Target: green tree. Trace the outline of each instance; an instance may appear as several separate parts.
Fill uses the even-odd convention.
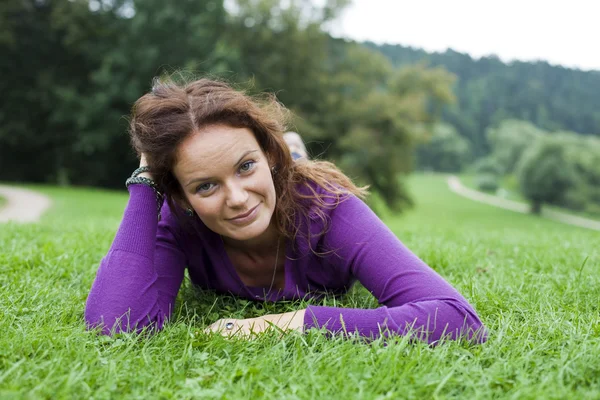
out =
[[[575,209],[585,209],[591,212],[600,212],[600,139],[590,136],[584,136],[576,134],[572,132],[557,132],[552,135],[559,137],[564,141],[568,162],[572,167],[577,177],[577,184],[565,197],[561,202],[562,206]]]
[[[455,128],[451,125],[444,123],[438,123],[434,127],[432,136],[423,143],[420,143],[417,148],[417,164],[420,169],[432,170],[442,172],[457,172],[462,170],[471,160],[471,153],[470,144],[466,139],[459,135]]]
[[[342,9],[346,2],[333,0],[324,7],[329,11],[309,6],[309,1],[290,2],[285,8],[275,0],[240,0],[236,11],[230,19],[230,28],[227,33],[227,47],[236,49],[236,59],[239,64],[238,78],[252,79],[255,91],[271,90],[295,113],[294,128],[305,136],[312,155],[323,155],[338,162],[344,170],[379,193],[388,205],[397,209],[410,203],[410,196],[403,187],[400,178],[412,170],[412,155],[419,125],[430,128],[444,105],[453,100],[451,86],[454,77],[442,69],[428,69],[418,66],[395,71],[384,57],[355,43],[330,38],[323,30],[323,26]]]
[[[518,120],[505,120],[500,123],[498,127],[490,128],[486,131],[487,140],[490,146],[491,151],[491,155],[502,169],[502,174],[510,174],[514,171],[525,150],[540,137],[546,133],[529,122]]]
[[[135,100],[150,89],[152,78],[164,74],[170,74],[177,70],[192,71],[210,70],[219,40],[225,29],[225,13],[222,0],[176,0],[167,2],[156,0],[135,0],[129,3],[128,13],[117,12],[110,28],[115,34],[106,42],[112,47],[103,52],[103,57],[90,73],[92,92],[77,97],[78,104],[72,107],[81,117],[77,119],[78,140],[75,145],[80,158],[77,164],[86,166],[84,172],[96,178],[96,184],[107,185],[122,185],[121,179],[115,180],[116,176],[123,178],[135,163],[135,158],[129,149],[125,117]]]
[[[401,177],[412,171],[414,146],[419,137],[431,130],[435,121],[435,113],[430,110],[453,100],[450,88],[454,77],[443,70],[433,70],[417,66],[409,67],[386,76],[384,72],[387,67],[382,60],[381,64],[371,64],[375,73],[369,73],[370,79],[357,74],[344,82],[344,90],[337,92],[350,94],[342,100],[338,109],[338,118],[343,118],[336,131],[340,137],[334,142],[332,152],[340,162],[341,166],[353,176],[357,177],[370,185],[392,209],[399,210],[413,202],[402,184]],[[366,57],[367,53],[357,52],[354,56]]]
[[[418,65],[396,70],[384,56],[356,43],[330,37],[323,29],[347,4],[348,0],[326,0],[322,6],[314,6],[310,0],[238,0],[228,15],[221,0],[174,1],[138,0],[90,1],[86,0],[9,0],[0,4],[0,50],[5,57],[0,59],[2,102],[0,110],[0,179],[39,181],[122,187],[122,180],[136,163],[125,134],[129,109],[137,98],[148,91],[153,77],[182,69],[195,74],[224,76],[235,82],[249,82],[249,93],[271,91],[294,113],[294,127],[306,137],[312,154],[323,154],[339,163],[348,173],[373,187],[389,205],[398,208],[411,201],[399,178],[411,172],[414,145],[429,134],[447,104],[453,101],[454,76],[440,68],[428,68]],[[24,158],[38,161],[15,168]]]
[[[543,203],[558,203],[564,198],[565,194],[577,184],[577,177],[571,164],[569,163],[564,139],[559,137],[545,136],[538,139],[524,154],[517,167],[517,175],[520,189],[523,195],[531,202],[531,213],[540,214]]]
[[[365,46],[380,52],[390,59],[395,68],[421,62],[434,67],[441,66],[458,77],[454,89],[457,99],[456,105],[444,109],[443,120],[453,125],[471,142],[475,156],[480,157],[488,153],[489,148],[484,135],[486,129],[491,126],[497,126],[502,120],[509,119],[526,120],[547,131],[569,130],[583,134],[600,135],[600,98],[597,94],[600,90],[600,74],[596,71],[584,71],[551,65],[546,62],[513,62],[506,64],[494,56],[473,59],[469,55],[449,49],[442,53],[428,53],[422,50],[398,45],[378,45],[367,42]]]

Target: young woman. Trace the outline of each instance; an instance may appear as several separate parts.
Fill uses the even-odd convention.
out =
[[[204,79],[185,84],[157,80],[152,91],[139,99],[133,106],[130,131],[133,146],[141,157],[141,165],[127,182],[130,198],[121,224],[110,250],[101,263],[87,302],[85,316],[89,326],[102,328],[104,334],[146,328],[160,329],[171,314],[186,267],[193,283],[199,287],[258,301],[275,301],[319,296],[325,293],[343,293],[357,280],[378,299],[382,307],[374,309],[355,309],[315,306],[293,312],[243,320],[223,319],[206,328],[227,335],[257,333],[275,325],[285,330],[305,331],[313,327],[324,328],[333,333],[356,333],[368,337],[394,334],[411,336],[430,342],[445,338],[485,341],[486,333],[474,309],[456,290],[401,243],[398,239],[361,200],[366,193],[330,163],[302,158],[295,162],[283,137],[285,110],[273,99],[259,102],[221,82]],[[302,155],[301,141],[293,133],[288,138],[296,158]]]

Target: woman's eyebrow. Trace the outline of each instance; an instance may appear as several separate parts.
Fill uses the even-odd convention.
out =
[[[196,177],[198,178],[194,178],[187,182],[186,187],[196,182],[205,181],[212,179],[212,177]],[[234,165],[235,166],[239,165],[242,161],[245,158],[250,154],[257,152],[259,151],[257,150],[250,150],[245,152],[244,152],[242,156],[240,158]]]
[[[246,151],[240,158],[235,165],[237,166],[238,165],[242,162],[242,160],[250,154],[259,151],[257,150],[248,150],[250,151]]]

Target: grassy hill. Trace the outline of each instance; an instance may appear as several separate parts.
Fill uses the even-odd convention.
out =
[[[306,306],[301,302],[271,305],[195,292],[186,280],[173,320],[164,331],[151,337],[128,336],[101,337],[84,329],[83,306],[100,260],[106,252],[116,231],[127,197],[123,192],[35,187],[53,198],[55,207],[36,225],[0,225],[0,386],[0,398],[62,398],[67,397],[122,398],[290,398],[295,399],[334,398],[380,399],[449,397],[472,398],[509,397],[522,398],[572,398],[597,397],[600,380],[600,261],[598,233],[470,202],[450,192],[441,176],[417,175],[409,181],[418,206],[402,215],[386,216],[385,221],[403,242],[465,295],[490,330],[489,342],[474,347],[463,343],[446,343],[434,348],[400,339],[389,342],[358,343],[313,332],[306,335],[268,335],[252,341],[230,340],[201,333],[207,324],[225,316],[255,316],[270,312],[280,312]],[[323,303],[352,307],[377,307],[375,300],[359,286],[343,299],[327,298]]]

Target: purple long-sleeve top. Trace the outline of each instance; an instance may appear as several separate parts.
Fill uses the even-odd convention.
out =
[[[299,235],[293,243],[286,243],[285,285],[282,290],[265,293],[266,288],[247,287],[241,280],[228,257],[220,236],[209,229],[197,218],[190,218],[190,226],[183,227],[165,202],[161,211],[161,219],[157,222],[155,197],[151,188],[143,185],[130,185],[130,196],[122,221],[108,254],[102,260],[86,304],[85,318],[90,327],[101,326],[104,333],[134,330],[150,325],[159,330],[170,316],[187,267],[192,283],[200,287],[257,301],[275,301],[320,296],[325,292],[343,293],[357,280],[376,297],[381,306],[375,309],[357,309],[309,305],[305,313],[304,328],[323,327],[332,332],[358,332],[361,336],[374,337],[391,334],[412,334],[431,343],[445,337],[456,339],[462,337],[481,342],[486,338],[485,330],[475,311],[462,295],[407,248],[359,198],[350,196],[334,208],[324,210],[331,223],[325,234],[310,236],[310,247],[306,235]],[[322,231],[323,220],[311,217],[310,222],[300,222],[300,231],[318,233]],[[316,255],[311,248],[323,254]]]

